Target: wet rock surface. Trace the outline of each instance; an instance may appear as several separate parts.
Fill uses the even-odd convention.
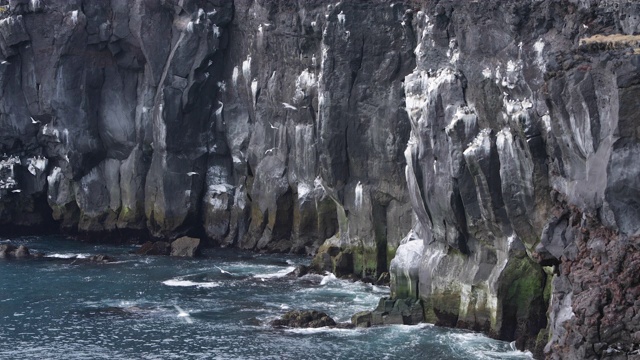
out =
[[[150,242],[143,243],[141,246],[135,253],[139,255],[170,255],[171,251],[171,244],[167,242],[162,241]]]
[[[93,255],[89,257],[85,258],[77,258],[73,259],[72,265],[87,264],[106,264],[114,262],[118,261],[117,260],[117,259],[113,257],[108,255],[99,254],[97,255]]]
[[[170,254],[171,256],[188,257],[197,257],[200,253],[200,248],[201,240],[196,238],[186,237],[181,237],[171,243],[171,249]]]
[[[31,255],[28,248],[23,245],[17,246],[10,244],[0,244],[0,259],[18,259],[27,258],[31,257]]]
[[[356,327],[366,327],[382,325],[396,325],[400,324],[409,325],[415,325],[424,321],[424,312],[420,299],[401,299],[381,298],[377,307],[372,311],[364,311],[354,314],[351,319],[352,324]]]
[[[273,320],[271,323],[272,326],[277,327],[308,328],[333,327],[337,325],[335,321],[325,313],[314,310],[292,310],[283,315],[280,319]]]
[[[351,1],[339,3],[284,1],[88,1],[55,2],[12,0],[0,23],[0,232],[52,227],[88,236],[126,233],[141,239],[172,240],[188,234],[202,234],[202,244],[259,250],[316,254],[311,271],[373,279],[390,272],[393,300],[420,299],[425,321],[482,331],[533,351],[538,357],[565,358],[631,357],[640,345],[637,293],[640,191],[638,96],[640,92],[639,47],[632,40],[640,34],[639,7],[634,1],[521,0],[515,1]],[[143,245],[141,253],[170,254],[172,245],[163,241]]]

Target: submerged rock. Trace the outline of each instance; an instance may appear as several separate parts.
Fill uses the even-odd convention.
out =
[[[201,240],[196,238],[186,237],[187,236],[179,238],[171,243],[171,249],[170,254],[171,256],[186,257],[194,257],[199,255],[200,250]]]
[[[108,255],[99,254],[97,255],[93,255],[87,258],[77,258],[73,260],[72,264],[76,265],[79,264],[92,264],[90,263],[99,264],[104,264],[113,262],[117,261],[116,259]]]
[[[86,309],[81,311],[80,313],[88,317],[100,316],[101,317],[124,317],[137,316],[141,315],[140,313],[146,310],[135,306],[128,307],[108,306],[110,307],[96,308]]]
[[[171,244],[167,242],[162,241],[150,242],[150,241],[143,244],[136,252],[136,254],[141,255],[169,255],[171,251]]]
[[[271,323],[272,326],[277,327],[308,328],[331,327],[336,326],[336,322],[325,313],[314,310],[292,310],[283,315],[280,319],[273,320]]]

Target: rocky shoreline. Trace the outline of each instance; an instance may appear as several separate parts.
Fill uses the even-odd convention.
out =
[[[419,301],[425,322],[477,330],[549,359],[634,358],[640,345],[639,259],[640,237],[640,118],[640,5],[631,0],[522,0],[508,1],[424,0],[323,2],[228,0],[78,0],[58,1],[0,0],[0,201],[0,234],[56,231],[91,240],[154,242],[146,250],[159,253],[173,252],[167,242],[186,236],[200,239],[201,245],[314,255],[313,268],[341,276],[377,280],[388,272],[393,295],[373,312],[357,316],[357,324],[414,322]],[[5,248],[3,257],[23,257],[25,250]],[[196,254],[191,245],[180,254]]]

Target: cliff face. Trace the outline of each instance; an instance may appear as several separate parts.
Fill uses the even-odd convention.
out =
[[[593,38],[597,34],[636,34],[638,30],[638,6],[629,2],[467,2],[443,1],[425,6],[416,16],[416,69],[405,78],[406,107],[413,127],[406,152],[408,189],[417,221],[409,240],[423,241],[422,257],[409,261],[399,255],[391,264],[396,295],[421,297],[427,318],[437,323],[481,329],[540,353],[544,350],[551,358],[593,358],[615,353],[625,358],[638,347],[637,318],[639,284],[637,280],[639,235],[636,210],[640,195],[637,191],[638,171],[632,164],[637,146],[638,50],[640,37]],[[411,243],[399,247],[398,255],[417,248]]]
[[[594,358],[606,354],[626,356],[639,348],[640,189],[638,100],[640,93],[638,36],[640,32],[640,7],[630,1],[398,1],[350,1],[330,5],[323,1],[178,0],[40,1],[12,0],[0,16],[0,155],[0,220],[4,230],[50,225],[91,236],[127,237],[147,234],[162,239],[188,234],[204,236],[212,244],[262,250],[314,253],[320,246],[319,264],[335,271],[373,277],[390,269],[394,297],[421,299],[427,321],[480,330],[554,358]],[[615,37],[594,37],[600,34],[620,34]]]

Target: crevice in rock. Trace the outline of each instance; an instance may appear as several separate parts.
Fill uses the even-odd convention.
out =
[[[291,238],[293,221],[292,223],[294,206],[292,189],[288,188],[286,192],[277,199],[276,204],[277,208],[273,228],[271,235],[273,241],[288,240]]]
[[[374,199],[372,202],[372,213],[374,230],[377,256],[376,258],[377,266],[376,272],[378,276],[383,273],[388,271],[387,260],[387,207]]]

